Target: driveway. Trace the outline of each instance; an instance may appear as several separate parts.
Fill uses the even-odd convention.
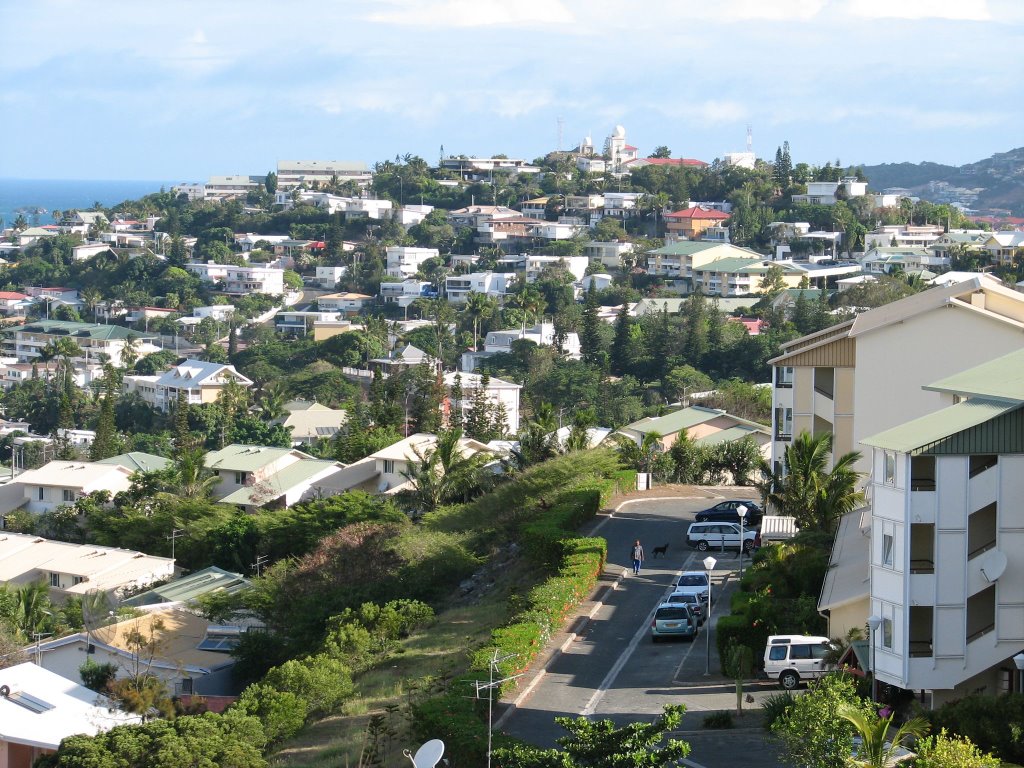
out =
[[[717,562],[712,573],[712,613],[709,621],[695,640],[654,644],[648,633],[654,610],[682,570],[705,570],[702,561],[706,555],[685,547],[685,531],[695,512],[710,506],[706,496],[667,500],[647,499],[632,501],[598,523],[595,533],[609,541],[609,562],[597,601],[581,607],[581,619],[553,643],[554,655],[521,686],[521,699],[498,720],[498,728],[521,739],[544,746],[555,746],[555,739],[565,732],[552,722],[555,716],[589,716],[627,722],[658,715],[665,704],[685,704],[687,711],[678,736],[693,746],[688,765],[705,768],[725,768],[741,764],[753,768],[776,768],[779,764],[776,747],[767,737],[755,712],[745,714],[734,729],[719,731],[702,729],[702,720],[708,712],[735,709],[735,684],[720,675],[713,626],[736,586],[739,562],[735,553],[712,553]],[[649,558],[637,577],[628,569],[630,544],[639,537]],[[756,711],[760,701],[778,688],[759,681],[744,686],[756,703],[743,705]],[[652,548],[668,543],[667,556],[651,560]],[[737,489],[727,489],[731,498]]]

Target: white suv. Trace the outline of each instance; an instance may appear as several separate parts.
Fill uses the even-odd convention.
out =
[[[765,671],[768,678],[777,678],[781,686],[788,690],[796,689],[803,679],[818,679],[833,669],[832,665],[826,664],[825,659],[833,647],[830,638],[819,636],[785,635],[769,636],[764,657]]]
[[[687,533],[687,545],[701,551],[720,549],[738,550],[740,545],[740,525],[722,522],[701,522],[690,524]],[[760,537],[758,531],[744,528],[743,533],[743,550],[748,553],[760,545]]]

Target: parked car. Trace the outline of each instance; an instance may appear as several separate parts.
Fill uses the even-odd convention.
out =
[[[705,604],[700,595],[689,592],[674,592],[665,599],[665,603],[674,605],[679,604],[684,604],[689,606],[697,622],[698,626],[702,626],[706,618]]]
[[[740,518],[737,510],[740,505],[747,507],[747,513],[744,523],[746,527],[754,528],[759,524],[764,513],[760,505],[755,502],[748,500],[733,499],[724,501],[697,513],[695,518],[696,522],[726,522],[740,524]]]
[[[688,571],[682,573],[675,585],[674,592],[684,592],[698,595],[705,604],[709,601],[710,585],[708,574],[702,571]]]
[[[765,671],[768,677],[778,679],[780,686],[788,690],[796,689],[803,680],[820,678],[835,667],[825,661],[833,647],[829,638],[821,636],[775,635],[768,638],[764,656]]]
[[[702,523],[692,523],[688,528],[686,540],[688,545],[700,551],[705,551],[717,549],[739,550],[740,546],[741,531],[739,524],[715,522],[704,522]],[[743,551],[748,553],[760,546],[760,533],[756,530],[745,529],[742,534],[743,542]]]
[[[698,633],[698,622],[687,604],[672,604],[662,603],[656,610],[651,626],[652,642],[658,642],[661,638],[672,637],[682,637],[692,640]]]

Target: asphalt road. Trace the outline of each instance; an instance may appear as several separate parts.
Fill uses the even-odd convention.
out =
[[[714,503],[705,498],[633,502],[602,523],[597,533],[609,541],[609,566],[616,574],[630,570],[604,598],[599,609],[578,636],[547,667],[547,672],[502,724],[503,731],[541,746],[554,746],[555,738],[565,734],[553,721],[553,717],[584,715],[626,722],[658,714],[665,704],[686,704],[687,710],[679,736],[693,745],[689,764],[709,768],[743,765],[753,768],[773,768],[779,764],[774,750],[757,724],[728,731],[706,731],[700,725],[705,713],[735,707],[735,690],[732,682],[721,677],[712,627],[735,587],[738,564],[736,553],[711,553],[719,560],[712,574],[712,617],[695,640],[652,643],[649,629],[654,610],[682,570],[704,570],[702,559],[708,555],[689,549],[684,542],[686,528],[694,513]],[[629,553],[632,542],[639,537],[649,557],[637,577],[631,573]],[[757,700],[776,691],[771,685],[753,683],[746,688]],[[652,547],[669,544],[666,558],[651,559]]]

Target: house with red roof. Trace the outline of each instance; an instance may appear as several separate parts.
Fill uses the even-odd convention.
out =
[[[721,223],[730,218],[729,214],[718,210],[696,205],[664,216],[669,239],[681,239],[698,240],[708,228],[721,225]]]

